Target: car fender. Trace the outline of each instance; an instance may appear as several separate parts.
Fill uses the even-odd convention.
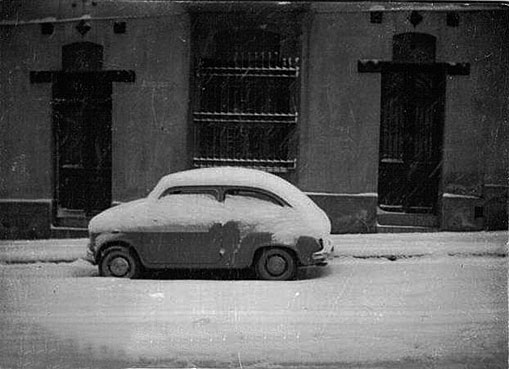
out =
[[[313,264],[313,259],[312,255],[323,247],[318,240],[314,237],[308,236],[300,236],[297,241],[296,248],[298,251],[299,258],[302,265],[308,265]]]
[[[95,237],[95,259],[98,263],[104,250],[110,246],[115,245],[123,246],[127,247],[135,252],[137,257],[139,258],[139,255],[137,251],[134,243],[126,233],[118,232],[109,232],[105,233],[101,233]]]
[[[267,232],[257,232],[255,233],[250,233],[243,238],[236,253],[232,254],[232,257],[235,258],[235,265],[239,267],[249,267],[256,261],[255,259],[260,251],[267,248],[283,248],[289,250],[295,254],[299,265],[309,265],[312,261],[312,254],[320,249],[320,244],[315,238],[306,236],[299,237],[296,244],[282,244],[274,241],[271,233]]]
[[[246,268],[252,265],[253,259],[257,249],[270,244],[272,237],[271,233],[267,232],[252,232],[239,239],[234,242],[225,242],[225,246],[227,250],[228,256],[227,266],[235,268]]]

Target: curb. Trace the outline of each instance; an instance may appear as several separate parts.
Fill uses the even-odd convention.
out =
[[[332,235],[331,239],[335,247],[334,260],[349,257],[359,259],[377,259],[393,261],[404,259],[435,256],[448,257],[508,257],[508,231],[502,231],[498,232],[482,232],[460,233],[445,232],[435,233],[400,234],[356,234]],[[0,264],[57,263],[72,263],[86,256],[88,238],[78,239],[57,239],[26,241],[0,241]]]

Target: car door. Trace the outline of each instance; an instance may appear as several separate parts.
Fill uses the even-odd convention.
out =
[[[229,265],[240,267],[246,266],[250,261],[249,257],[253,254],[250,249],[262,245],[267,245],[271,243],[274,228],[281,219],[285,205],[284,201],[272,194],[262,190],[254,188],[232,186],[223,188],[224,196],[224,202],[228,220],[223,227],[223,241],[224,259],[228,261]]]
[[[221,259],[222,235],[222,224],[224,216],[224,205],[218,201],[218,192],[210,188],[174,188],[166,191],[158,198],[150,212],[154,215],[152,229],[144,235],[144,259],[151,264],[162,264],[170,266],[196,266],[217,264]]]

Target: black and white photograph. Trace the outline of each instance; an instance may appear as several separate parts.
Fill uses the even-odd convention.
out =
[[[501,1],[422,1],[22,0],[0,0],[0,369],[223,369],[504,369],[508,367],[509,21],[509,3]]]

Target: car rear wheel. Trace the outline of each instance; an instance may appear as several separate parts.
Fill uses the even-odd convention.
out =
[[[107,249],[99,264],[99,271],[101,276],[108,276],[122,278],[134,278],[138,277],[141,269],[140,263],[138,262],[137,258],[130,253],[129,250],[123,247],[114,247]]]
[[[288,280],[293,279],[296,273],[297,266],[294,257],[286,250],[278,248],[272,248],[263,251],[255,266],[258,277],[265,280]]]

